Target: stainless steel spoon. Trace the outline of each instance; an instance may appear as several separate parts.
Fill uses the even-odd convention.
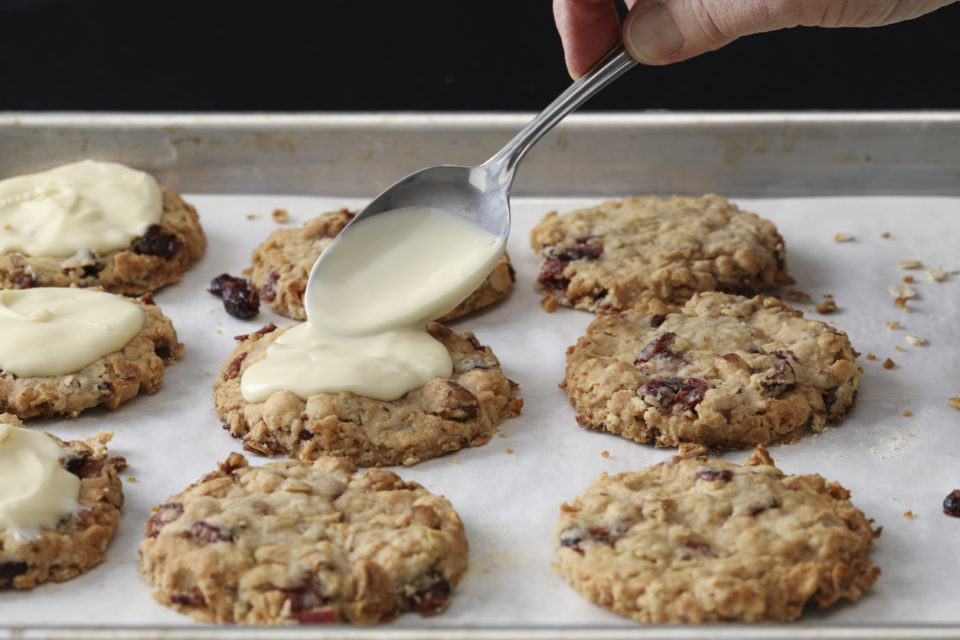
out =
[[[324,251],[312,267],[305,294],[305,302],[310,309],[311,291],[326,258],[335,251],[352,226],[375,215],[406,207],[422,207],[438,209],[457,214],[476,222],[495,235],[505,239],[510,228],[509,192],[518,164],[531,147],[569,113],[636,64],[626,53],[622,44],[618,44],[542,111],[496,154],[479,166],[439,165],[425,168],[407,176],[384,191],[365,207]]]

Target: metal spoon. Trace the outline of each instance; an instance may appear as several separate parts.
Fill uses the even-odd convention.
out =
[[[479,166],[440,165],[424,168],[400,180],[384,191],[365,207],[323,252],[312,268],[304,298],[306,305],[310,308],[311,291],[326,258],[336,251],[355,224],[382,213],[405,207],[422,207],[439,209],[459,215],[478,223],[494,235],[506,239],[510,228],[509,192],[518,164],[531,147],[569,113],[636,64],[626,53],[622,44],[618,44],[542,111],[496,154]]]

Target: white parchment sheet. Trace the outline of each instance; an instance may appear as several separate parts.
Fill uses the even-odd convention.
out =
[[[941,500],[960,485],[960,411],[950,407],[947,399],[960,394],[960,275],[935,284],[925,277],[926,268],[960,269],[960,198],[849,197],[737,201],[740,206],[774,220],[787,242],[789,270],[814,301],[794,304],[848,332],[864,369],[857,406],[843,422],[795,444],[770,449],[778,465],[788,473],[819,473],[851,490],[853,503],[884,528],[871,557],[884,573],[858,602],[805,613],[795,625],[913,623],[960,623],[960,520],[942,514]],[[529,230],[545,212],[594,205],[595,199],[516,199],[509,249],[517,275],[516,289],[504,302],[453,323],[458,330],[471,330],[500,357],[505,374],[520,384],[525,404],[521,417],[508,421],[488,444],[394,471],[449,498],[464,520],[470,544],[470,567],[444,614],[428,619],[406,614],[394,624],[403,627],[482,627],[486,625],[635,625],[585,601],[551,568],[553,528],[562,502],[574,499],[598,474],[640,469],[675,452],[580,429],[559,383],[564,372],[564,350],[581,335],[593,315],[568,309],[545,314],[532,288],[539,262],[528,246]],[[292,227],[326,210],[363,205],[357,200],[270,196],[187,196],[199,211],[210,243],[205,257],[182,280],[155,295],[186,346],[185,356],[168,368],[166,380],[155,395],[135,398],[114,411],[91,410],[72,420],[31,420],[28,425],[68,439],[87,438],[99,430],[114,430],[111,453],[127,457],[126,506],[106,563],[77,579],[24,592],[0,591],[0,630],[27,626],[194,625],[189,619],[151,600],[149,585],[135,569],[138,544],[151,509],[198,478],[238,448],[214,412],[211,386],[217,369],[232,349],[234,338],[272,321],[283,327],[291,322],[264,309],[253,321],[235,320],[205,288],[222,271],[237,275],[250,264],[251,251],[279,225],[269,215],[276,207],[288,210]],[[887,288],[913,274],[918,295],[907,312],[895,307]],[[838,312],[821,317],[811,309],[826,293],[835,296]],[[902,271],[896,265],[902,258],[922,261],[923,271]],[[907,333],[927,339],[927,347],[907,344]],[[724,458],[742,462],[748,452],[728,452]],[[851,233],[853,242],[835,243],[837,233]],[[888,370],[880,365],[889,357],[896,365]],[[269,461],[249,453],[253,465]],[[901,330],[886,327],[899,320]]]

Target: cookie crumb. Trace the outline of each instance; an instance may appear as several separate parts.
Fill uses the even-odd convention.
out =
[[[914,517],[912,510],[906,510],[908,511],[904,512],[903,517],[906,519],[913,519]]]
[[[913,415],[912,411],[911,411],[908,409],[904,409],[902,415],[905,417],[912,417]]]
[[[259,218],[260,216],[257,214],[251,213],[246,215],[246,219],[249,220],[254,220]]]
[[[540,302],[542,309],[546,312],[550,313],[556,310],[559,305],[556,299],[548,295],[543,297]]]
[[[898,345],[897,344],[894,348],[895,351],[901,352],[904,350]]]
[[[948,399],[948,403],[954,408],[958,410],[960,410],[960,395],[956,396]]]
[[[883,363],[883,368],[887,369],[891,369],[895,367],[895,364],[891,359],[887,358]]]
[[[885,232],[881,234],[881,237],[884,239],[888,239],[891,237],[891,233],[889,232]]]
[[[837,306],[835,301],[831,300],[827,300],[822,302],[815,307],[815,310],[819,313],[824,314],[828,314],[833,313],[837,310]]]
[[[933,282],[942,282],[947,279],[947,275],[943,268],[938,266],[939,267],[934,267],[928,270],[926,273],[928,279]]]
[[[834,242],[841,243],[851,242],[855,239],[851,234],[847,233],[839,233],[834,236]]]
[[[805,292],[793,289],[791,289],[787,292],[787,296],[790,300],[797,301],[807,301],[811,300],[811,296],[806,293]]]
[[[902,278],[902,282],[907,284],[911,284],[915,282],[915,278],[911,275],[907,275]]]
[[[453,459],[453,463],[456,464],[460,464],[460,460],[458,457],[454,457]]]
[[[896,307],[908,312],[911,311],[907,305],[907,298],[899,297],[895,299],[894,303]]]
[[[610,456],[610,452],[605,450],[601,452],[601,456],[604,458],[609,458]]]
[[[914,346],[925,346],[929,343],[926,339],[913,335],[909,334],[904,337],[908,343]]]
[[[919,269],[923,267],[922,262],[917,260],[907,259],[902,260],[898,260],[897,265],[898,268],[904,270],[908,270]]]
[[[508,435],[502,432],[499,432],[498,435],[501,438],[506,438],[507,436]]]
[[[887,293],[893,297],[897,298],[908,299],[916,297],[917,294],[915,289],[910,284],[905,282],[904,284],[895,284],[888,288]]]
[[[874,361],[878,358],[873,354],[871,352],[867,352],[865,358],[870,361]]]
[[[288,212],[284,209],[278,209],[273,210],[272,214],[272,218],[278,223],[284,223],[289,220],[289,216]]]
[[[829,293],[826,293],[822,296],[826,299],[833,299],[834,297],[834,295]]]
[[[886,324],[889,330],[895,330],[900,328],[900,323],[896,321],[892,322],[887,322]]]
[[[506,453],[510,454],[514,454],[514,449],[510,448],[507,448],[506,451]]]
[[[137,482],[137,478],[134,476],[128,476],[124,479],[129,483],[135,483]]]

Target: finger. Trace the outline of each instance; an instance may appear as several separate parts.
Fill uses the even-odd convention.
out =
[[[555,20],[563,47],[568,71],[574,79],[578,78],[620,40],[620,23],[613,0],[554,0],[553,7]]]
[[[624,45],[632,57],[645,64],[660,65],[680,61],[723,46],[741,36],[797,26],[857,27],[876,26],[908,19],[950,4],[949,0],[649,0],[637,0],[624,22],[623,33]]]

